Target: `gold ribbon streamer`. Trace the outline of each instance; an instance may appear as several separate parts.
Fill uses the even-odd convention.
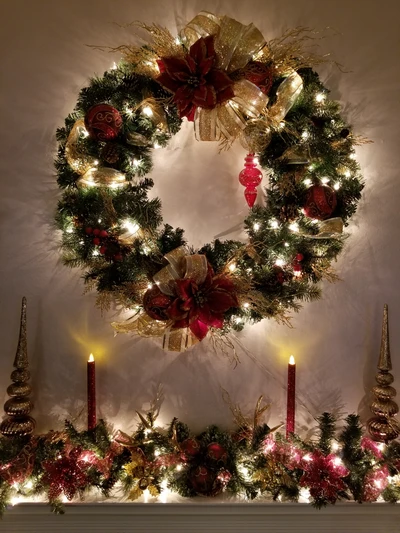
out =
[[[77,186],[104,186],[112,188],[117,188],[125,186],[127,182],[125,178],[125,174],[121,172],[111,168],[105,167],[92,167],[87,170],[84,175],[80,177],[77,181]]]
[[[65,148],[65,156],[68,163],[75,172],[82,175],[95,165],[95,158],[87,155],[80,141],[87,131],[86,130],[83,119],[79,119],[75,123],[72,128],[68,137]]]
[[[335,217],[327,220],[321,221],[318,223],[319,233],[316,235],[308,235],[308,238],[313,239],[327,239],[338,238],[342,237],[343,233],[343,228],[344,226],[342,218],[338,217]]]

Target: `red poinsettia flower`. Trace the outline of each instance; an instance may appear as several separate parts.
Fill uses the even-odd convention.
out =
[[[87,469],[90,465],[86,462],[80,459],[82,452],[82,448],[74,448],[69,453],[54,460],[47,460],[43,462],[44,474],[42,480],[44,484],[48,486],[48,494],[51,501],[56,500],[63,492],[69,501],[72,499],[78,491],[84,490],[89,482],[87,474]]]
[[[210,327],[222,328],[224,319],[224,313],[232,307],[237,307],[238,303],[233,282],[225,275],[214,276],[213,268],[209,266],[205,281],[200,286],[193,279],[180,279],[175,281],[175,287],[176,297],[171,297],[163,294],[157,286],[147,291],[144,297],[143,304],[148,315],[157,320],[171,320],[174,328],[180,328],[189,327],[193,334],[200,340],[206,336]]]
[[[223,70],[216,68],[216,57],[214,47],[214,36],[209,36],[196,41],[190,48],[189,53],[184,58],[170,57],[164,57],[158,62],[161,73],[157,80],[163,87],[174,94],[173,100],[177,105],[180,117],[187,117],[190,122],[194,120],[195,111],[197,107],[212,109],[234,96],[233,82]]]
[[[312,455],[304,456],[301,466],[304,472],[300,480],[300,485],[309,489],[311,496],[315,499],[326,500],[334,504],[338,497],[338,492],[346,489],[346,486],[342,478],[347,476],[349,472],[343,465],[337,456],[330,454],[326,456],[319,451],[315,451]]]

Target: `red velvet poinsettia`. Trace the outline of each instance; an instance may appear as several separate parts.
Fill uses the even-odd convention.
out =
[[[224,275],[214,276],[213,269],[209,266],[205,281],[200,286],[193,279],[180,279],[175,281],[175,287],[176,297],[171,297],[163,294],[157,286],[147,291],[144,297],[143,305],[149,316],[158,320],[171,320],[174,328],[180,328],[189,327],[193,334],[200,340],[206,336],[210,327],[222,328],[224,319],[224,313],[232,307],[237,307],[238,303],[234,285],[230,279]]]
[[[324,455],[319,451],[315,451],[310,457],[304,456],[301,466],[304,472],[300,480],[300,485],[308,488],[312,497],[319,500],[326,500],[334,504],[338,497],[338,492],[346,489],[346,486],[342,478],[347,476],[349,472],[341,463],[334,454]]]
[[[214,47],[214,36],[209,36],[198,40],[190,47],[189,53],[184,58],[172,57],[164,57],[158,62],[161,73],[157,80],[163,87],[174,94],[173,100],[177,105],[180,117],[187,117],[190,122],[194,120],[195,111],[197,107],[212,109],[234,96],[233,82],[225,71],[216,68],[216,59]]]

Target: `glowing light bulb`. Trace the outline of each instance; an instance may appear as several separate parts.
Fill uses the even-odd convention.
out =
[[[89,135],[88,131],[84,128],[83,129],[82,127],[81,132],[82,137],[86,138],[86,137],[90,136]]]
[[[297,223],[295,222],[293,223],[292,223],[288,226],[290,230],[294,232],[298,232],[299,231],[299,227]]]
[[[322,102],[326,99],[326,95],[323,93],[317,93],[315,97],[316,102],[320,103]]]
[[[279,258],[275,261],[275,265],[281,267],[285,265],[285,261],[281,258]]]
[[[69,226],[68,228],[67,226],[66,233],[72,234],[70,233],[73,233],[74,230],[73,227]]]
[[[279,225],[278,221],[274,220],[271,220],[270,222],[270,226],[275,229],[276,229],[280,226]]]
[[[336,452],[338,451],[340,447],[338,443],[337,442],[333,442],[332,445],[332,449],[335,453]]]
[[[250,304],[247,302],[246,301],[243,305],[244,308],[248,308]]]
[[[289,359],[289,364],[291,365],[295,365],[295,359],[293,355],[291,355]]]
[[[153,146],[154,146],[154,149],[158,149],[162,147],[156,142],[155,142]]]
[[[134,167],[138,167],[140,163],[140,161],[135,158],[134,160],[133,158],[133,165]]]
[[[312,180],[309,178],[308,178],[303,181],[304,185],[308,186],[312,184]]]
[[[135,235],[133,234],[137,233],[140,228],[140,226],[134,221],[128,220],[130,219],[126,219],[122,221],[122,227],[126,228],[130,234]]]
[[[181,471],[182,469],[182,465],[178,464],[176,467],[177,472],[178,471]]]
[[[236,270],[236,265],[235,263],[231,263],[228,268],[229,268],[230,271],[233,272]]]
[[[146,116],[150,117],[154,114],[153,113],[152,109],[148,106],[147,106],[145,107],[144,107],[142,111]]]
[[[284,245],[285,247],[289,247],[289,243],[287,242],[285,242]]]
[[[304,460],[308,462],[311,462],[312,461],[312,457],[308,454],[307,454],[303,457],[303,461]]]
[[[334,465],[337,466],[341,466],[343,464],[341,459],[339,457],[335,457],[333,461]]]
[[[357,156],[356,155],[355,153],[351,153],[349,157],[354,160],[355,160]]]
[[[89,357],[88,362],[94,362],[94,357],[92,353],[91,353]]]
[[[146,428],[145,430],[144,428],[144,433],[146,436],[150,434],[151,432],[152,431],[148,428]]]
[[[99,256],[99,251],[98,250],[94,250],[92,253],[92,256]]]
[[[340,182],[336,182],[333,186],[334,189],[337,190],[339,189],[341,185]]]
[[[33,488],[33,483],[30,479],[25,485],[25,487],[29,490]]]
[[[159,450],[155,450],[154,454],[155,456],[159,456],[161,452]]]
[[[149,283],[147,286],[148,289],[152,289],[153,288],[153,284]]]
[[[254,223],[253,227],[254,231],[258,231],[260,228],[260,224],[258,223]]]
[[[321,182],[325,185],[331,180],[327,177],[323,177],[321,180]]]
[[[239,324],[243,322],[243,319],[240,317],[235,317],[235,321],[238,325]]]
[[[94,160],[93,164],[96,166],[100,165],[99,164],[99,161],[98,160]]]
[[[180,45],[181,43],[181,41],[179,37],[176,37],[175,40],[175,44]]]
[[[308,139],[309,135],[309,133],[305,130],[304,130],[301,135],[301,136],[304,140]]]
[[[117,62],[113,62],[113,64],[111,68],[112,70],[116,70],[118,67],[116,63]]]

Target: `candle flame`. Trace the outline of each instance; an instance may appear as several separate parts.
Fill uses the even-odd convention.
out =
[[[92,353],[91,353],[89,357],[88,362],[94,362],[94,357]]]
[[[289,360],[289,364],[291,365],[295,365],[295,359],[293,355],[291,355]]]

